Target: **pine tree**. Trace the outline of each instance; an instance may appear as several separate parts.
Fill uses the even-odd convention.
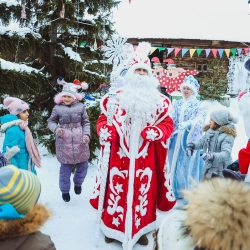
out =
[[[42,145],[46,146],[51,153],[55,153],[54,140],[54,136],[47,127],[47,120],[54,105],[53,96],[62,90],[56,83],[56,79],[60,76],[64,78],[67,82],[73,82],[74,79],[87,82],[90,88],[85,92],[95,98],[100,97],[100,84],[109,83],[109,73],[112,67],[103,61],[103,54],[100,46],[103,46],[103,40],[113,33],[110,17],[113,8],[117,6],[120,2],[113,0],[92,0],[52,1],[48,0],[38,1],[17,0],[17,5],[12,2],[0,2],[0,31],[5,30],[0,37],[0,74],[1,90],[0,88],[1,103],[6,95],[18,97],[24,100],[30,104],[31,117],[29,125],[35,137]],[[92,136],[90,145],[91,155],[91,160],[95,158],[95,150],[99,145],[95,130],[95,123],[100,112],[98,103],[94,105],[88,104],[88,112],[91,122]],[[18,28],[7,28],[13,21]],[[7,112],[2,109],[0,112],[1,116]],[[10,67],[3,67],[10,61]]]
[[[221,98],[221,96],[225,95],[227,91],[227,86],[228,88],[226,73],[224,68],[221,64],[221,60],[215,59],[207,63],[207,71],[200,80],[200,96],[202,100],[218,100],[218,102]]]

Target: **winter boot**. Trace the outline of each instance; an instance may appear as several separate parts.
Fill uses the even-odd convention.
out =
[[[70,201],[70,197],[69,193],[64,193],[66,194],[62,194],[62,197],[65,202],[69,202]]]
[[[110,243],[114,241],[115,240],[106,236],[105,237],[105,241],[106,243]]]
[[[80,195],[82,190],[81,186],[76,186],[75,185],[74,190],[77,195]]]
[[[137,242],[139,244],[144,246],[148,245],[148,239],[146,235],[142,235]]]
[[[229,169],[224,169],[223,171],[223,175],[225,178],[234,179],[232,180],[244,181],[245,177],[245,176],[243,173],[242,175],[240,171],[233,171]]]

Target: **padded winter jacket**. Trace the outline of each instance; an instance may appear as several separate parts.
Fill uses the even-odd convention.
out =
[[[50,216],[50,211],[46,210],[48,209],[42,205],[36,205],[25,217],[21,219],[5,220],[0,220],[0,249],[3,250],[56,250],[55,246],[50,237],[50,236],[44,234],[39,231],[39,228],[43,226],[43,224],[47,221]]]
[[[56,135],[56,155],[59,162],[65,164],[74,164],[87,161],[89,157],[90,153],[88,144],[83,144],[82,138],[84,134],[90,136],[90,124],[88,115],[85,108],[84,104],[78,101],[74,101],[71,105],[66,105],[63,103],[57,105],[53,108],[52,113],[48,121],[48,126],[51,131],[55,133],[57,128],[61,128],[63,131],[63,135],[61,136]]]
[[[34,169],[34,165],[31,160],[26,146],[25,137],[25,133],[18,125],[22,120],[19,119],[17,115],[8,114],[1,117],[0,118],[2,124],[1,129],[2,132],[5,132],[5,137],[2,150],[3,154],[6,152],[6,147],[10,148],[14,146],[19,146],[20,150],[20,152],[14,155],[11,160],[11,164],[21,169],[29,170],[28,169],[28,164],[30,159],[31,171],[35,174],[36,174],[36,170]]]
[[[196,149],[203,149],[204,154],[206,152],[212,153],[214,157],[212,161],[209,160],[205,161],[205,165],[203,171],[203,179],[207,179],[211,178],[212,172],[216,173],[222,177],[223,177],[222,172],[228,165],[232,163],[232,158],[231,154],[235,139],[236,135],[236,130],[234,124],[226,124],[228,125],[221,126],[218,130],[214,131],[215,130],[210,129],[210,125],[206,125],[202,130],[206,131],[205,135],[201,138],[199,142],[194,143]]]

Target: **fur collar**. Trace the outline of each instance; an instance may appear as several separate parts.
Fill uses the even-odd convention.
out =
[[[49,218],[51,217],[52,213],[46,207],[42,205],[36,204],[32,210],[23,218],[22,219],[6,220],[0,220],[0,240],[16,237],[32,233],[38,231]]]
[[[221,126],[218,130],[222,133],[226,133],[224,134],[232,135],[235,139],[237,135],[237,133],[235,127],[233,126],[225,125],[227,126]],[[208,124],[209,125],[205,125],[203,128],[203,132],[205,132],[209,130],[210,129],[210,125]]]
[[[20,119],[16,120],[12,120],[14,121],[7,122],[1,126],[1,131],[4,132],[9,128],[13,126],[20,125],[18,124],[22,122],[22,120]]]

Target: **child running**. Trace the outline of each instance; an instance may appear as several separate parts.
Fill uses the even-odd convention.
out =
[[[3,102],[4,105],[8,110],[10,114],[7,114],[1,117],[0,118],[2,126],[0,131],[5,132],[5,138],[3,144],[3,148],[2,153],[5,154],[8,162],[21,169],[29,170],[36,174],[35,166],[41,167],[41,157],[31,132],[28,126],[29,111],[29,105],[25,102],[18,98],[12,97],[6,97]],[[11,151],[15,151],[13,156],[8,156],[11,147]]]
[[[58,160],[61,164],[59,178],[59,186],[62,193],[62,197],[65,202],[70,202],[70,178],[74,164],[76,168],[73,180],[74,184],[74,190],[77,195],[81,194],[82,189],[81,186],[86,176],[88,167],[88,161],[90,154],[89,148],[90,136],[90,125],[89,118],[83,103],[81,101],[82,95],[76,91],[81,86],[71,83],[65,82],[63,78],[60,78],[56,81],[63,86],[62,92],[56,95],[54,99],[57,105],[53,108],[52,113],[48,121],[48,126],[51,131],[56,134],[56,155]],[[81,87],[86,89],[86,83],[82,83]]]
[[[205,126],[203,129],[206,133],[198,142],[194,143],[188,143],[187,146],[186,153],[190,156],[192,155],[194,150],[203,149],[203,153],[202,157],[205,162],[205,167],[204,165],[202,180],[210,179],[213,172],[213,176],[218,176],[223,177],[222,171],[230,164],[232,163],[232,159],[231,155],[232,149],[236,135],[236,131],[234,124],[238,122],[238,119],[231,114],[228,110],[223,109],[211,112],[210,117],[210,124]]]

